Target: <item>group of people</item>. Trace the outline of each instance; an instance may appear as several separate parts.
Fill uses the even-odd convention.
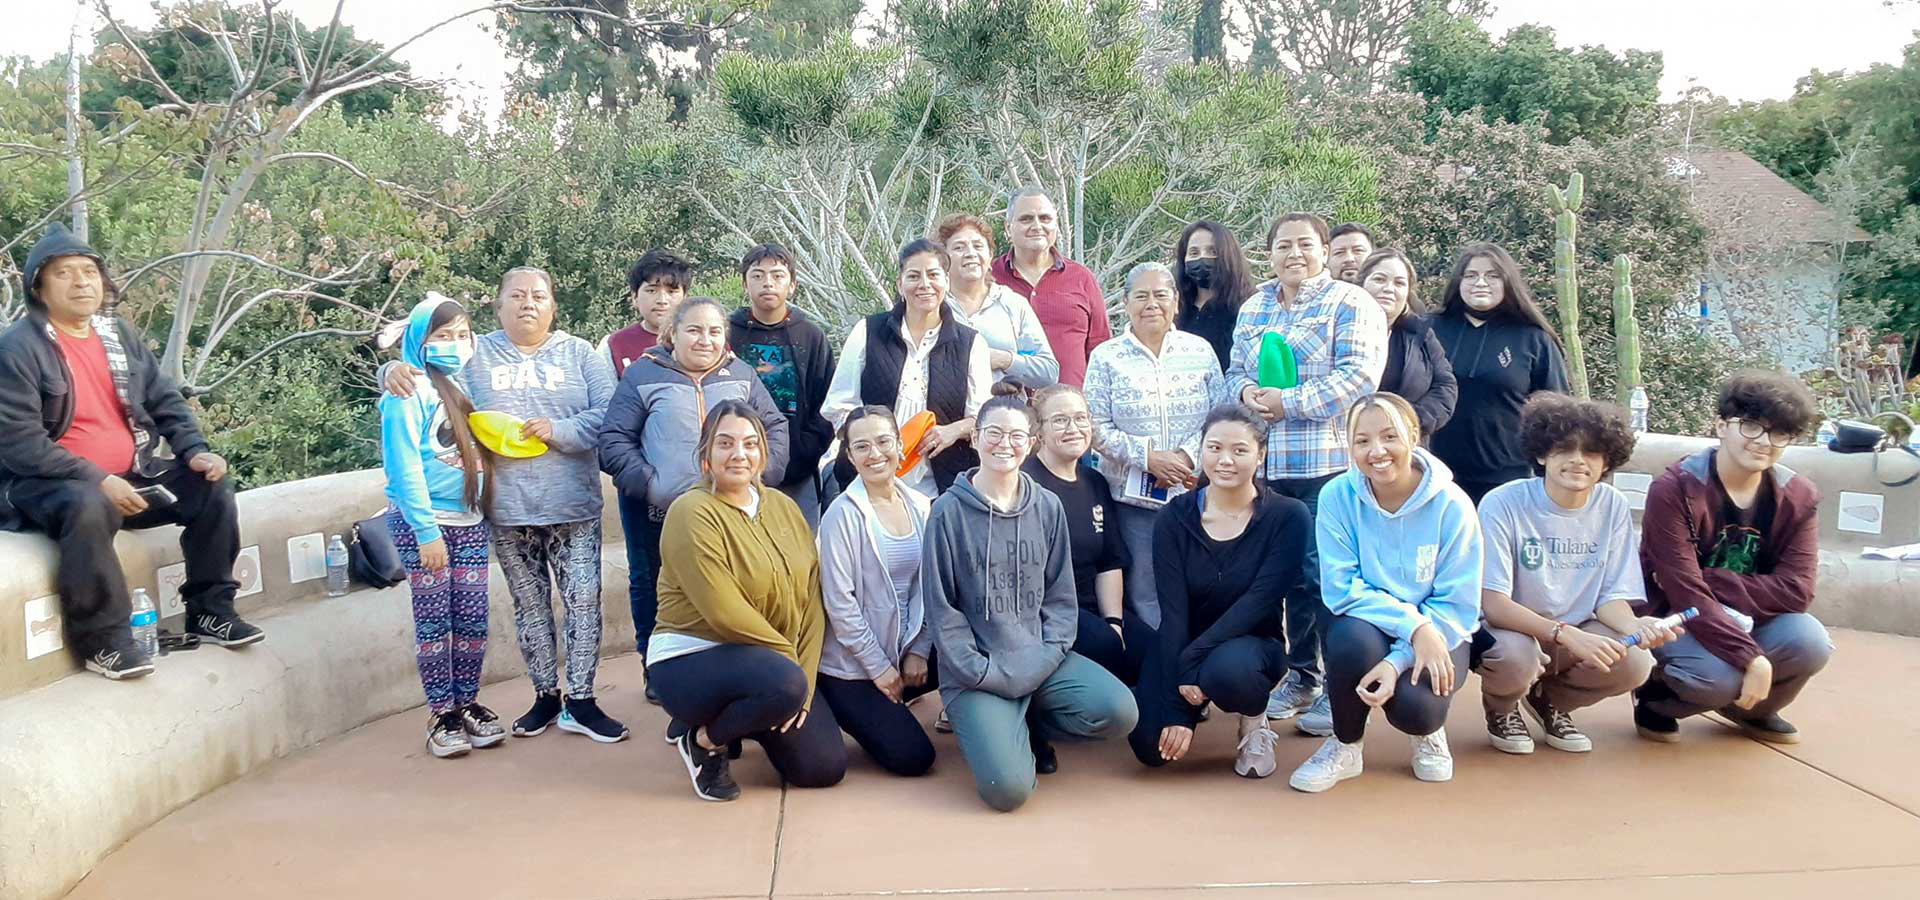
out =
[[[468,310],[432,293],[412,311],[380,402],[391,530],[409,572],[432,753],[447,757],[558,726],[606,742],[629,735],[592,700],[600,636],[601,472],[617,489],[646,694],[671,716],[667,734],[701,799],[734,800],[730,761],[754,740],[789,785],[825,788],[845,775],[845,735],[890,774],[920,776],[935,765],[936,745],[909,704],[934,691],[984,802],[1017,809],[1059,762],[1054,743],[1122,737],[1149,768],[1186,762],[1203,721],[1233,717],[1237,774],[1265,778],[1277,770],[1275,719],[1326,740],[1289,778],[1294,789],[1318,793],[1362,772],[1361,742],[1374,708],[1412,740],[1415,776],[1441,782],[1454,770],[1443,722],[1453,693],[1478,671],[1490,744],[1511,754],[1534,751],[1534,728],[1556,750],[1591,750],[1572,713],[1627,693],[1640,735],[1677,741],[1680,719],[1711,710],[1764,741],[1798,740],[1781,713],[1832,653],[1827,633],[1812,615],[1819,493],[1778,458],[1817,418],[1805,385],[1778,373],[1740,372],[1722,388],[1713,446],[1672,466],[1649,489],[1641,532],[1607,475],[1629,460],[1636,437],[1618,406],[1569,397],[1558,340],[1508,253],[1492,243],[1464,247],[1433,313],[1420,302],[1413,264],[1362,226],[1287,213],[1265,235],[1270,278],[1255,285],[1248,256],[1229,229],[1203,220],[1184,229],[1168,261],[1137,264],[1122,284],[1127,326],[1115,336],[1097,278],[1059,251],[1055,205],[1031,189],[1009,199],[1001,252],[985,219],[953,214],[899,252],[893,305],[854,324],[839,350],[792,302],[797,266],[780,246],[757,245],[740,260],[745,305],[687,296],[691,266],[667,250],[645,253],[627,279],[638,321],[595,345],[554,329],[554,280],[536,268],[506,272],[494,304],[500,330],[475,338]],[[478,702],[490,548],[504,571],[537,700],[509,726]],[[474,410],[508,413],[548,450],[524,459],[489,452],[467,421]],[[550,598],[557,585],[566,617],[561,648]],[[0,447],[10,474],[22,448]]]

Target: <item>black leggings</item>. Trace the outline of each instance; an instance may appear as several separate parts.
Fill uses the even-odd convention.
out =
[[[797,787],[830,787],[843,779],[847,762],[840,730],[829,704],[815,702],[803,726],[786,734],[773,730],[795,716],[807,699],[807,682],[801,667],[775,650],[754,646],[725,644],[702,651],[665,660],[650,666],[650,680],[665,710],[675,719],[693,729],[706,728],[709,742],[717,747],[748,738],[761,744],[773,766],[788,784]]]
[[[817,691],[831,709],[840,726],[881,767],[892,774],[911,777],[927,774],[934,762],[935,749],[926,732],[904,702],[896,703],[886,697],[872,681],[842,679],[822,674],[818,679]],[[909,700],[937,689],[937,679],[930,667],[928,682],[920,687],[906,689],[904,699]]]
[[[1288,671],[1287,646],[1279,639],[1243,634],[1214,648],[1200,664],[1197,685],[1215,706],[1227,712],[1242,716],[1264,715],[1270,693]],[[1139,761],[1151,768],[1166,764],[1159,752],[1160,732],[1169,725],[1190,726],[1194,715],[1155,698],[1139,696],[1148,691],[1162,691],[1166,687],[1144,685],[1136,692],[1141,710],[1139,723],[1129,736],[1129,744]]]
[[[1372,709],[1356,693],[1364,675],[1387,656],[1392,640],[1385,632],[1365,621],[1351,616],[1333,616],[1327,632],[1326,654],[1329,692],[1335,736],[1345,744],[1361,741]],[[1390,724],[1407,735],[1429,735],[1443,728],[1451,698],[1437,695],[1424,676],[1417,685],[1413,683],[1414,671],[1401,672],[1392,696],[1382,707]],[[1452,650],[1456,689],[1468,672],[1470,641],[1463,641]]]
[[[1096,611],[1081,607],[1078,612],[1077,635],[1073,650],[1097,663],[1130,687],[1137,684],[1147,655],[1156,637],[1156,631],[1129,612],[1122,616],[1122,632],[1118,635]]]

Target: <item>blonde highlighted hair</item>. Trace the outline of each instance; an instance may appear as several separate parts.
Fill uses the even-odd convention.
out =
[[[1347,412],[1345,434],[1350,447],[1360,415],[1370,409],[1377,409],[1387,415],[1408,445],[1415,446],[1419,445],[1421,438],[1420,426],[1417,414],[1409,401],[1399,395],[1389,392],[1376,392],[1364,396],[1355,401]]]

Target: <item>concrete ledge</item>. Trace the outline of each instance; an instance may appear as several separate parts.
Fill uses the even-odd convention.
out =
[[[71,678],[0,701],[0,896],[15,900],[48,900],[62,896],[108,852],[171,812],[267,763],[367,723],[421,705],[408,591],[402,586],[384,591],[361,590],[343,598],[282,606],[258,621],[270,633],[267,642],[237,653],[211,646],[162,658],[151,677],[118,685],[92,676]],[[627,575],[617,536],[603,568],[603,656],[631,651],[633,629],[626,593]],[[511,601],[495,570],[485,679],[490,682],[522,676],[525,670],[516,645]],[[497,708],[509,720],[523,710]]]

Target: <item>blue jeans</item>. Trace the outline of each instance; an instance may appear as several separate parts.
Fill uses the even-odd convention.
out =
[[[1289,670],[1297,674],[1302,684],[1307,686],[1320,685],[1323,676],[1322,657],[1329,614],[1321,595],[1317,544],[1309,541],[1299,587],[1286,595],[1283,602],[1288,664]],[[1300,501],[1305,504],[1311,518],[1317,518],[1317,506],[1321,490],[1336,474],[1305,478],[1282,478],[1269,480],[1268,486],[1277,493]]]
[[[1030,742],[1029,725],[1048,741],[1084,741],[1124,736],[1137,725],[1138,710],[1131,692],[1112,674],[1085,657],[1069,652],[1060,666],[1028,697],[1010,699],[982,690],[965,690],[952,697],[946,706],[960,748],[973,773],[980,796],[990,807],[1003,812],[1017,809],[1029,799],[1036,785],[1035,761]]]
[[[664,521],[653,521],[649,504],[644,499],[634,500],[623,495],[619,497],[618,507],[624,535],[629,573],[629,595],[636,640],[636,650],[644,657],[657,615],[657,581],[661,566],[659,551]]]
[[[1690,634],[1652,651],[1656,664],[1648,685],[1665,685],[1666,691],[1650,691],[1644,705],[1654,712],[1677,719],[1731,706],[1738,697],[1744,673],[1710,652]],[[1738,711],[1739,716],[1758,719],[1775,714],[1793,702],[1809,680],[1826,666],[1834,649],[1826,627],[1808,613],[1780,615],[1755,627],[1751,635],[1773,667],[1773,683],[1767,698],[1750,710]]]

